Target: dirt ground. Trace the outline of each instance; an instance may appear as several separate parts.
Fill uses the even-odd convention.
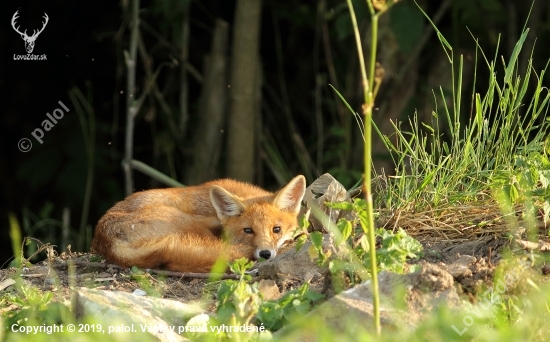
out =
[[[141,272],[136,273],[131,270],[105,264],[98,256],[87,253],[63,253],[50,260],[46,260],[25,268],[22,277],[25,281],[44,291],[51,291],[54,295],[54,300],[70,304],[71,287],[86,287],[112,291],[133,292],[138,289],[146,291],[148,295],[190,303],[201,301],[209,303],[208,310],[212,312],[215,308],[216,285],[208,283],[207,279],[160,275]],[[454,263],[464,255],[472,257],[462,270],[452,275],[460,294],[468,295],[474,302],[475,295],[482,286],[491,286],[492,279],[495,267],[502,258],[501,250],[511,244],[508,239],[489,239],[456,243],[421,241],[424,247],[423,257],[410,263],[429,263],[445,267]],[[301,286],[304,281],[296,277],[281,275],[275,280],[281,294]],[[333,293],[324,276],[310,279],[310,289],[330,297]],[[0,269],[0,282],[16,273],[16,269]],[[7,307],[0,310],[8,311],[17,307]],[[252,281],[260,281],[259,277],[254,277]],[[66,266],[70,263],[74,264],[74,268]],[[3,291],[14,291],[12,287]],[[295,248],[287,245],[286,249]]]
[[[174,300],[186,303],[209,302],[208,311],[215,311],[216,282],[209,284],[206,278],[170,276],[149,273],[139,270],[125,269],[115,265],[106,264],[99,256],[88,253],[69,253],[65,252],[54,257],[23,268],[22,278],[28,285],[32,285],[43,291],[51,291],[54,295],[53,300],[69,304],[72,296],[70,288],[86,287],[101,290],[126,292],[131,293],[137,290],[143,290],[150,296]],[[276,282],[281,294],[299,287],[303,284],[302,280],[291,277],[283,277]],[[7,278],[11,278],[19,271],[13,267],[6,269],[0,269],[0,283]],[[319,292],[323,289],[324,279],[317,279],[310,282],[310,289]],[[0,314],[12,310],[16,310],[16,305],[5,308],[0,308]],[[14,287],[9,287],[0,292],[14,291]],[[260,277],[255,276],[251,281],[259,281]],[[289,245],[284,249],[286,250],[294,247]],[[75,267],[68,267],[72,263]]]

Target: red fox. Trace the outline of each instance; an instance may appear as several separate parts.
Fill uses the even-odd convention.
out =
[[[113,206],[98,222],[92,244],[93,250],[103,256],[107,261],[124,267],[163,268],[169,270],[183,272],[208,272],[219,258],[234,260],[242,257],[271,259],[276,255],[276,250],[286,241],[291,239],[294,229],[298,226],[297,219],[306,186],[305,177],[300,175],[292,179],[288,184],[275,194],[252,185],[229,179],[217,180],[200,185],[182,188],[155,189],[135,193]]]

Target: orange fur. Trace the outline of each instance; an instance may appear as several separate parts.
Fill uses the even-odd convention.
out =
[[[252,185],[228,179],[217,180],[197,186],[182,188],[156,189],[135,193],[113,206],[98,222],[92,244],[93,250],[105,257],[108,262],[126,267],[163,268],[170,270],[184,272],[208,272],[216,261],[221,258],[232,260],[242,257],[253,258],[271,258],[284,241],[288,240],[297,224],[297,216],[305,190],[305,177],[297,176],[278,192],[274,194]]]

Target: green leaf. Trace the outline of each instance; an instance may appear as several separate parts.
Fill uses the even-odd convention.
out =
[[[326,206],[331,208],[343,210],[347,210],[349,211],[353,209],[353,204],[349,202],[325,202],[325,204]]]
[[[543,188],[548,188],[550,184],[550,170],[539,170],[538,173],[538,178]]]
[[[545,202],[544,200],[543,207],[543,213],[544,211],[543,219],[546,224],[550,222],[550,198],[547,198]],[[550,236],[550,231],[549,234]]]
[[[315,231],[310,234],[310,236],[312,243],[315,247],[320,248],[322,247],[323,235],[322,233]]]
[[[301,235],[295,240],[296,242],[296,246],[295,248],[296,252],[300,251],[303,246],[307,240],[307,235]]]
[[[353,224],[349,220],[341,219],[337,221],[337,226],[341,233],[341,240],[335,244],[339,245],[344,242],[351,236],[353,229]]]
[[[516,69],[516,63],[522,48],[524,42],[528,34],[529,30],[530,29],[526,29],[522,34],[520,38],[513,49],[511,57],[507,67],[506,66],[505,79],[505,83],[506,83],[510,84],[513,73]]]

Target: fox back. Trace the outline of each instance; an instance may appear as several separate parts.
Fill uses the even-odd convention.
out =
[[[232,260],[242,257],[268,259],[274,257],[278,248],[287,240],[291,238],[293,231],[297,226],[297,216],[306,186],[304,176],[297,176],[277,193],[271,193],[253,185],[228,179],[219,180],[192,187],[148,190],[131,195],[111,208],[98,222],[92,245],[93,250],[105,257],[108,262],[118,264],[125,267],[135,266],[147,268],[162,268],[183,272],[208,272],[214,263],[221,258]]]

